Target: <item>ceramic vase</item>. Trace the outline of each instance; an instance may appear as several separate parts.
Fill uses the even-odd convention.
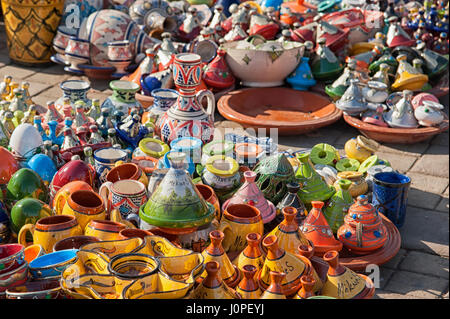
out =
[[[213,94],[209,91],[204,90],[196,93],[196,89],[199,85],[201,80],[201,59],[199,55],[190,53],[182,53],[175,56],[173,67],[173,77],[175,85],[179,91],[179,96],[177,102],[162,116],[158,125],[158,132],[164,142],[169,143],[176,138],[186,136],[191,136],[201,139],[204,144],[210,142],[214,135],[214,116],[215,100]],[[205,96],[208,102],[208,107],[205,112],[201,103]]]
[[[301,276],[309,271],[308,267],[299,259],[293,254],[282,249],[278,244],[278,239],[275,235],[271,235],[264,238],[263,243],[267,250],[267,254],[263,266],[258,274],[259,283],[261,288],[267,290],[271,283],[270,273],[274,271],[282,272],[286,272],[286,276],[281,283],[284,296],[293,296],[299,289],[301,284],[300,279]]]
[[[352,138],[345,143],[344,147],[345,153],[348,158],[356,159],[361,163],[374,154],[377,149],[378,149],[379,145],[378,143],[359,134],[356,138]]]
[[[323,211],[325,217],[333,233],[336,233],[339,228],[344,222],[344,217],[353,201],[352,197],[349,192],[349,188],[351,185],[351,180],[341,179],[337,183],[338,185],[336,193],[331,197]]]
[[[324,203],[320,201],[311,202],[313,208],[311,210],[308,214],[303,224],[300,228],[306,238],[312,242],[315,248],[315,254],[319,256],[323,255],[326,252],[333,249],[339,251],[342,249],[342,243],[336,240],[330,227],[322,211],[322,207],[324,206]]]
[[[251,265],[255,266],[257,271],[261,269],[264,263],[264,257],[263,253],[260,248],[261,241],[262,239],[262,235],[255,233],[250,233],[246,235],[247,245],[244,249],[233,262],[242,272],[245,265]]]
[[[297,154],[297,157],[300,162],[300,166],[299,166],[295,175],[297,181],[301,186],[298,194],[300,198],[304,203],[309,204],[313,201],[321,200],[322,201],[328,200],[335,192],[334,187],[327,185],[325,181],[321,177],[315,170],[312,166],[309,160],[309,155],[305,153],[301,154]]]
[[[10,58],[16,62],[29,65],[46,63],[50,62],[50,58],[52,53],[52,42],[63,14],[64,0],[40,1],[25,0],[19,2],[10,0],[2,1],[2,9],[5,21],[5,27]],[[31,24],[34,27],[30,28]]]
[[[375,290],[372,280],[364,275],[356,273],[350,269],[340,264],[339,259],[339,252],[332,250],[323,255],[324,260],[330,265],[327,274],[327,278],[322,289],[322,295],[333,297],[339,299],[371,299]]]
[[[275,205],[283,198],[287,191],[287,184],[291,182],[295,181],[295,177],[293,168],[284,154],[275,154],[261,159],[255,167],[254,172],[258,174],[257,176],[256,183],[262,192],[265,198]]]
[[[232,264],[230,260],[222,246],[222,242],[225,236],[223,232],[217,230],[213,231],[209,234],[211,243],[202,253],[206,264],[207,262],[213,261],[217,262],[220,266],[220,275],[222,279],[226,285],[232,288],[236,287],[241,280],[242,274],[238,267]],[[204,278],[207,276],[206,270],[202,273],[201,277]]]
[[[256,207],[260,211],[263,222],[265,224],[269,223],[275,218],[276,212],[275,206],[269,201],[265,199],[261,191],[255,182],[257,174],[252,171],[248,171],[243,174],[245,179],[244,183],[236,192],[232,197],[223,204],[222,210],[225,211],[229,205],[240,204],[247,204]]]

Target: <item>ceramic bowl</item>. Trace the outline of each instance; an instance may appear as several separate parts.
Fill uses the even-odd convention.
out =
[[[59,241],[54,244],[53,250],[54,252],[63,250],[72,249],[78,249],[82,246],[89,243],[98,242],[100,241],[100,239],[96,237],[92,236],[88,236],[80,235],[81,236],[76,236],[68,237]]]
[[[47,279],[54,278],[59,278],[66,268],[75,262],[77,258],[77,250],[73,249],[69,250],[63,250],[55,252],[50,253],[37,258],[29,264],[29,269],[31,277],[35,280]]]
[[[43,247],[39,244],[33,244],[29,246],[28,246],[25,248],[24,253],[25,259],[28,264],[35,259],[45,254],[45,251]]]
[[[4,245],[0,245],[0,275],[11,271],[17,268],[21,265],[25,263],[24,246],[20,244],[6,244]]]
[[[35,282],[28,282],[22,285],[17,286],[6,289],[6,299],[59,299],[63,298],[64,294],[61,289],[59,279],[52,279],[48,280],[44,280]]]
[[[27,281],[28,277],[28,263],[24,262],[23,264],[16,268],[8,272],[0,274],[0,298],[1,300],[4,296],[7,289],[15,286],[24,284]]]
[[[54,163],[50,157],[44,154],[36,154],[27,163],[28,167],[38,173],[40,177],[44,180],[44,182],[50,183],[52,180],[57,171],[56,167]]]
[[[94,182],[95,173],[92,168],[88,164],[81,160],[76,160],[74,161],[70,161],[60,168],[54,176],[50,186],[51,197],[53,198],[60,189],[64,186],[70,182],[77,181],[85,181],[88,185],[93,186]]]
[[[242,80],[243,85],[254,87],[270,87],[279,86],[283,84],[285,78],[294,71],[303,55],[304,49],[303,44],[296,42],[288,42],[282,50],[278,51],[270,51],[257,49],[236,48],[240,41],[235,41],[224,44],[223,47],[226,51],[226,61],[232,72],[235,76]]]
[[[108,271],[119,278],[126,280],[143,278],[147,276],[151,275],[159,271],[160,265],[160,261],[155,258],[145,254],[133,253],[126,253],[114,256],[110,261],[108,265]]]

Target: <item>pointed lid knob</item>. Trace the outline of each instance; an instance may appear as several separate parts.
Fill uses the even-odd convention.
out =
[[[220,264],[216,261],[210,261],[206,263],[205,268],[207,275],[203,281],[203,283],[202,281],[203,286],[210,288],[215,288],[221,285],[222,284],[222,280],[219,274],[220,268]]]

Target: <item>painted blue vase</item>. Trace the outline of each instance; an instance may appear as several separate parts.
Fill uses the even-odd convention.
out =
[[[408,176],[394,172],[381,172],[373,175],[373,181],[372,204],[377,208],[379,212],[383,214],[392,221],[397,228],[400,228],[404,223],[406,214],[408,194],[411,181]]]
[[[308,90],[308,88],[313,86],[316,84],[316,80],[314,78],[310,67],[308,62],[310,58],[306,57],[302,57],[300,63],[296,69],[286,80],[294,89],[303,91]]]

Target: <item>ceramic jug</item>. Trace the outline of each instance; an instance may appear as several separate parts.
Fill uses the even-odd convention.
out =
[[[179,95],[176,103],[162,116],[157,124],[157,130],[164,142],[169,143],[176,138],[186,136],[190,136],[198,138],[205,144],[211,141],[214,135],[214,114],[215,102],[214,95],[209,91],[200,91],[196,95],[195,90],[200,85],[201,77],[201,56],[191,53],[182,53],[175,56],[173,67],[173,76],[175,84],[179,91]],[[202,103],[203,97],[207,97],[208,105],[206,112],[203,108]]]

